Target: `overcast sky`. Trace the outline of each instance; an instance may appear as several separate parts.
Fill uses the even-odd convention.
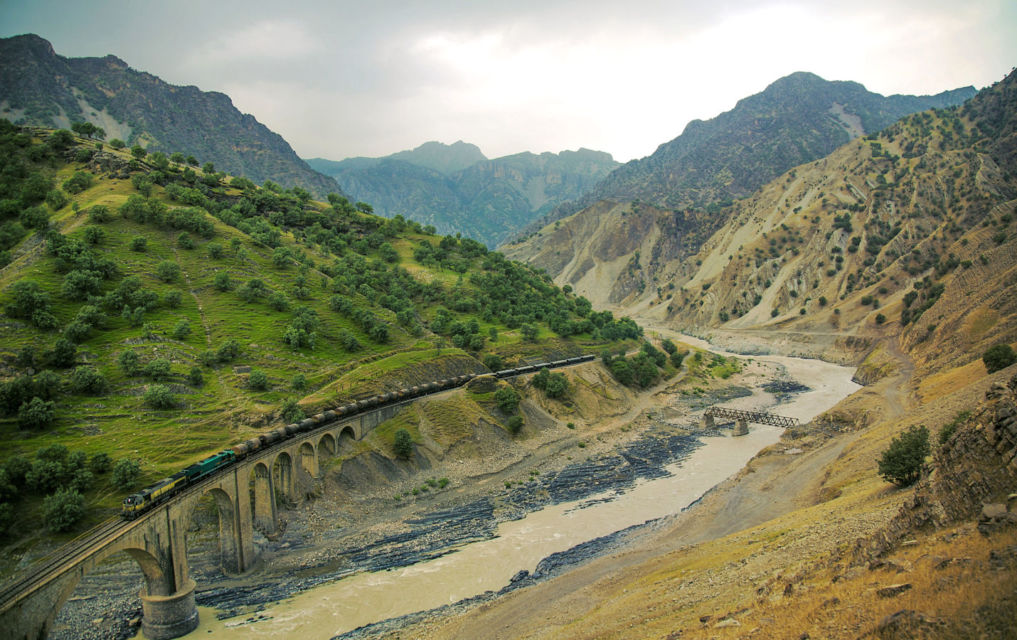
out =
[[[1004,77],[1017,63],[1017,3],[1013,0],[790,0],[783,2],[736,0],[504,0],[497,2],[454,0],[261,1],[121,0],[102,1],[0,0],[0,32],[4,36],[33,32],[51,41],[58,54],[70,57],[114,55],[173,84],[225,92],[238,107],[286,138],[302,157],[382,156],[435,139],[449,144],[460,139],[477,144],[488,157],[586,147],[610,152],[621,162],[652,153],[656,146],[679,135],[690,120],[711,118],[780,77],[796,71],[811,71],[829,80],[854,80],[881,94],[927,94],[970,84],[982,88]]]

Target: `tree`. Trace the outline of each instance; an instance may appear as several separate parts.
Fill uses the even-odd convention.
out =
[[[140,473],[140,466],[138,462],[128,459],[121,459],[113,466],[112,477],[112,481],[115,487],[120,490],[128,490],[134,485]]]
[[[177,340],[184,340],[191,333],[191,328],[188,319],[184,318],[179,321],[174,327],[171,333],[172,337]]]
[[[550,376],[544,389],[545,392],[548,397],[557,399],[565,396],[568,391],[568,383],[566,377],[561,373],[555,373]]]
[[[99,475],[107,473],[112,468],[112,460],[108,453],[101,452],[99,453],[93,454],[89,462],[89,467],[92,473]]]
[[[69,530],[81,519],[85,512],[83,496],[75,490],[70,488],[59,490],[54,494],[45,498],[43,504],[43,512],[44,520],[48,529],[53,532],[63,532]]]
[[[252,370],[249,376],[248,384],[251,389],[264,391],[268,389],[269,385],[267,374],[260,370]]]
[[[394,435],[394,440],[393,449],[396,455],[401,458],[408,459],[413,452],[413,442],[411,434],[404,428],[399,428]]]
[[[200,366],[192,366],[187,376],[188,382],[191,386],[200,387],[204,385],[204,379]]]
[[[522,417],[517,415],[511,417],[508,421],[507,426],[508,430],[513,434],[518,434],[521,430],[524,424],[524,421]]]
[[[523,336],[527,341],[535,341],[539,332],[538,328],[535,324],[527,323],[522,325],[520,329]]]
[[[487,354],[483,359],[484,364],[488,369],[492,371],[496,371],[501,370],[503,366],[503,362],[500,356],[496,354]]]
[[[225,292],[230,290],[234,286],[228,272],[224,271],[218,271],[214,279],[214,285],[217,290]]]
[[[144,403],[149,406],[155,409],[170,409],[176,407],[177,403],[170,389],[164,385],[156,384],[150,386],[146,391],[144,395]]]
[[[139,145],[134,145],[130,150],[132,156],[139,160],[146,158],[147,152],[144,148]],[[112,140],[111,143],[112,146]]]
[[[74,365],[76,361],[76,347],[74,343],[64,337],[57,340],[53,349],[47,354],[49,363],[56,367],[66,368]]]
[[[520,396],[511,386],[506,386],[497,390],[494,395],[495,402],[501,411],[506,414],[511,414],[516,412],[520,402]]]
[[[117,150],[125,148],[126,145],[124,141],[118,138],[114,138],[109,140],[109,144],[112,148]]]
[[[93,367],[77,367],[71,375],[70,386],[72,392],[80,394],[95,395],[104,395],[109,389],[109,384],[105,377]]]
[[[20,427],[24,429],[40,429],[52,424],[55,419],[55,403],[52,401],[45,401],[38,397],[33,397],[31,400],[22,404],[18,411],[18,422]]]
[[[147,237],[139,235],[131,238],[130,244],[130,250],[137,252],[145,252],[147,248]]]
[[[164,260],[159,263],[156,268],[156,275],[161,280],[168,283],[175,281],[178,277],[180,273],[180,268],[178,264],[172,261]]]
[[[126,376],[135,376],[139,374],[141,370],[140,363],[140,358],[136,351],[130,350],[122,351],[118,357],[118,363],[121,369]]]
[[[902,487],[910,486],[919,478],[925,457],[931,452],[928,437],[928,429],[924,426],[913,426],[892,440],[890,445],[883,453],[878,462],[879,473],[886,480]]]
[[[982,359],[989,374],[993,373],[1009,366],[1017,361],[1017,354],[1010,345],[1005,343],[993,346],[984,352]]]
[[[171,364],[169,360],[164,358],[156,358],[147,363],[143,370],[144,375],[156,381],[160,381],[169,377],[171,370]]]

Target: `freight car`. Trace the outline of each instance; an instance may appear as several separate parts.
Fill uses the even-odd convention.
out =
[[[343,417],[348,417],[372,409],[462,386],[479,375],[471,373],[384,393],[336,407],[301,421],[277,428],[230,447],[126,497],[123,502],[122,512],[123,518],[132,519],[166,500],[184,488],[227,467],[251,454]],[[595,355],[586,355],[497,371],[493,374],[500,379],[538,371],[545,368],[554,368],[595,360]]]

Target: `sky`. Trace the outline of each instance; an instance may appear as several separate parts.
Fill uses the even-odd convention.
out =
[[[383,156],[433,140],[450,144],[460,139],[477,145],[490,158],[526,151],[537,152],[587,148],[610,152],[619,162],[649,155],[657,146],[678,136],[690,120],[712,118],[785,75],[808,70],[828,80],[853,80],[880,94],[929,94],[963,86],[985,87],[1005,76],[1017,63],[1017,3],[1013,0],[763,0],[517,0],[496,2],[456,0],[291,0],[287,2],[208,0],[0,0],[0,37],[33,32],[50,41],[58,54],[68,57],[113,55],[170,83],[226,93],[237,107],[283,136],[302,157]]]

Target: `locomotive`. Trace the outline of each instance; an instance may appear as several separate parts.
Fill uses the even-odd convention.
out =
[[[480,374],[471,373],[385,393],[336,407],[300,421],[264,433],[212,455],[205,459],[126,497],[123,502],[122,516],[127,519],[133,519],[157,505],[167,500],[182,489],[199,481],[229,466],[255,452],[323,425],[373,409],[436,393],[461,386]],[[501,379],[595,360],[595,355],[585,355],[564,359],[497,371],[494,376]]]

